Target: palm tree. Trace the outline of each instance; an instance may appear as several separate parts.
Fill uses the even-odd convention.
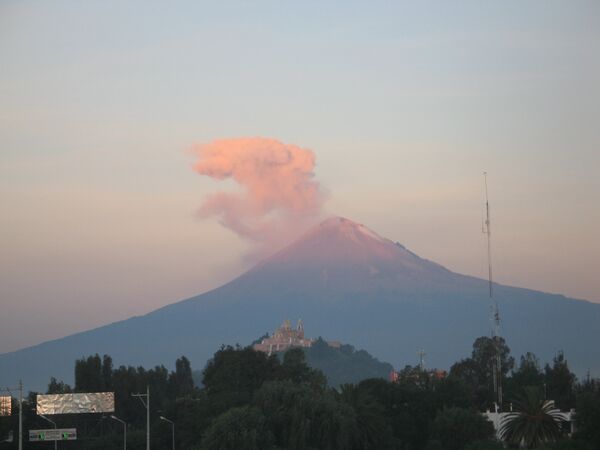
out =
[[[542,390],[537,387],[530,386],[524,389],[524,394],[516,399],[515,404],[517,411],[507,414],[503,420],[500,434],[503,440],[516,445],[523,445],[529,449],[537,448],[546,443],[557,440],[560,436],[561,432],[561,423],[565,421],[559,410],[555,409],[553,402],[545,400]]]

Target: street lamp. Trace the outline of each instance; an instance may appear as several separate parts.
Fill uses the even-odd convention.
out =
[[[162,420],[167,422],[171,424],[172,428],[172,450],[175,450],[175,429],[174,431],[175,426],[174,422],[168,419],[163,416],[158,417]]]
[[[57,426],[55,422],[54,422],[44,415],[40,414],[37,415],[52,424],[53,424],[55,431],[57,428]],[[56,450],[57,448],[57,441],[55,438],[54,443],[54,449]]]
[[[123,442],[123,449],[126,450],[127,446],[126,447],[127,439],[127,426],[126,422],[119,418],[114,415],[112,415],[109,417],[123,424],[124,435]]]

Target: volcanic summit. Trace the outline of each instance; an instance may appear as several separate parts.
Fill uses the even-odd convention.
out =
[[[312,228],[295,241],[232,281],[216,289],[186,300],[171,304],[141,317],[136,317],[0,356],[0,386],[22,376],[28,386],[42,389],[52,375],[71,383],[73,362],[85,354],[110,354],[116,363],[150,366],[171,362],[185,354],[196,368],[202,368],[207,360],[223,343],[247,345],[288,317],[302,318],[310,335],[339,340],[364,348],[378,358],[398,365],[415,364],[417,350],[423,348],[428,352],[428,365],[443,368],[469,354],[472,342],[490,331],[487,281],[455,273],[436,263],[420,257],[401,245],[383,237],[365,226],[341,217],[333,217]],[[600,370],[600,348],[596,344],[600,331],[600,305],[547,293],[495,284],[495,292],[503,319],[501,332],[516,357],[531,350],[543,361],[548,361],[559,351],[563,351],[576,372]]]

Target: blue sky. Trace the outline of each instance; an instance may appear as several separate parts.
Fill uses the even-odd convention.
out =
[[[224,137],[265,136],[313,150],[317,157],[316,177],[329,192],[326,212],[347,216],[453,270],[484,277],[486,248],[480,230],[482,207],[482,170],[488,170],[494,223],[494,263],[498,281],[600,302],[598,226],[600,147],[600,4],[593,2],[139,2],[4,1],[0,5],[0,223],[0,353],[138,314],[217,286],[248,267],[248,244],[210,220],[200,220],[194,215],[205,196],[223,187],[192,172],[191,145]]]

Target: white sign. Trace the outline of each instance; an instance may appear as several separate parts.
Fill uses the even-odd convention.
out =
[[[33,430],[29,430],[29,441],[56,441],[77,440],[77,432],[75,428],[70,428],[68,429],[49,429]]]

